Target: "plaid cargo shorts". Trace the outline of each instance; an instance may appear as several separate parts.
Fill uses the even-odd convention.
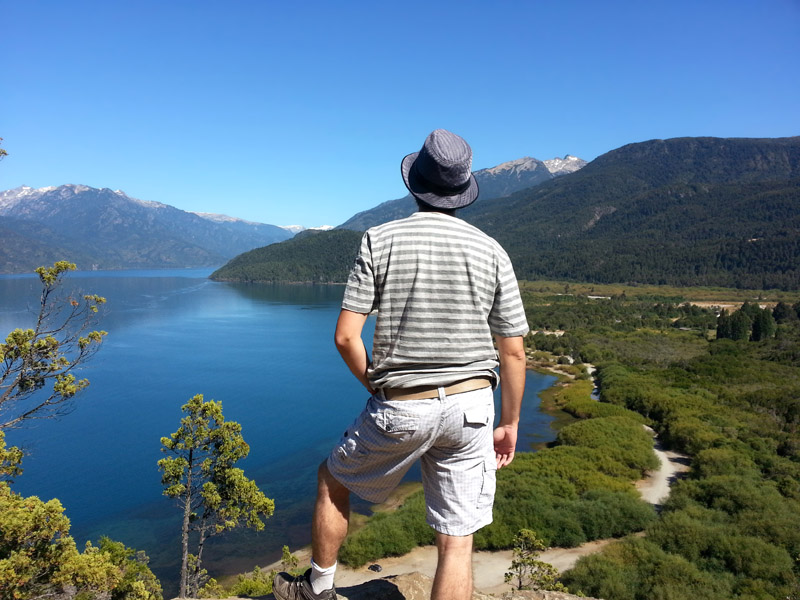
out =
[[[440,387],[438,398],[419,400],[387,400],[379,389],[369,400],[364,410],[347,430],[328,458],[327,465],[332,475],[349,490],[368,501],[378,503],[385,501],[414,462],[420,458],[427,509],[427,522],[438,532],[454,536],[466,536],[492,522],[492,508],[495,491],[496,461],[493,443],[494,400],[491,387],[447,396]]]

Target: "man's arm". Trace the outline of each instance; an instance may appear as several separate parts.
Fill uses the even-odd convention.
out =
[[[510,337],[495,336],[497,344],[500,363],[501,407],[501,414],[498,427],[494,431],[494,444],[498,469],[511,463],[514,458],[521,404],[524,392],[526,372],[526,358],[522,336]]]
[[[369,315],[342,309],[338,319],[335,334],[335,344],[340,354],[355,377],[366,387],[370,394],[374,393],[367,378],[367,371],[370,361],[361,336],[362,329]]]

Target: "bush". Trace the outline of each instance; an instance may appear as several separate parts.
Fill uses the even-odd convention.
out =
[[[623,541],[607,547],[603,553],[581,558],[575,567],[562,575],[562,582],[573,591],[578,590],[584,594],[599,598],[612,598],[616,600],[640,600],[648,598],[662,598],[672,600],[727,600],[731,598],[732,585],[729,579],[704,572],[682,557],[667,553],[648,540],[637,538],[627,538]]]
[[[586,419],[615,416],[623,416],[640,423],[649,425],[650,421],[638,413],[617,405],[585,398],[570,400],[562,409],[580,419]]]
[[[614,459],[626,465],[631,471],[630,478],[636,479],[647,471],[658,468],[659,462],[652,449],[652,436],[637,422],[626,417],[606,417],[580,421],[563,428],[556,437],[559,444],[572,445],[601,449]]]
[[[230,591],[230,595],[237,596],[252,597],[268,595],[272,593],[274,576],[276,575],[276,571],[272,570],[268,571],[263,571],[257,566],[250,573],[238,575],[236,583],[232,587]]]

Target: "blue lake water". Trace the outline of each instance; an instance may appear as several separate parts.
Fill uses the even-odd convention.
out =
[[[317,465],[365,403],[366,393],[337,355],[332,339],[343,288],[336,286],[257,286],[209,282],[209,270],[74,272],[65,279],[65,289],[103,295],[109,301],[99,326],[109,332],[99,352],[79,374],[92,384],[74,400],[74,412],[58,420],[40,420],[7,432],[7,444],[25,447],[24,474],[13,484],[16,492],[48,499],[58,497],[64,505],[78,544],[106,535],[147,553],[167,592],[173,587],[179,565],[179,512],[174,502],[162,496],[157,460],[161,457],[160,439],[178,429],[182,405],[196,393],[222,402],[226,419],[240,422],[252,452],[240,465],[276,503],[276,511],[263,532],[225,534],[208,547],[204,564],[213,576],[246,570],[277,558],[284,543],[294,549],[309,542],[309,525]],[[41,287],[36,276],[0,276],[0,336],[17,327],[30,327]],[[538,392],[552,385],[556,378],[529,372],[518,450],[554,439],[550,416],[539,410]],[[368,347],[374,325],[370,319],[365,332]],[[354,508],[367,512],[369,506],[355,503]]]

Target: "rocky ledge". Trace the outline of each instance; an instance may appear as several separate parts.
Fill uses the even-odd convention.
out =
[[[354,586],[336,589],[339,600],[429,600],[432,582],[429,577],[416,572],[413,573],[376,579]],[[473,600],[579,600],[578,596],[559,592],[545,591],[509,591],[499,596],[484,594],[476,591],[473,595]],[[267,600],[273,600],[274,596],[270,595],[263,598]],[[581,600],[597,600],[589,597]]]

